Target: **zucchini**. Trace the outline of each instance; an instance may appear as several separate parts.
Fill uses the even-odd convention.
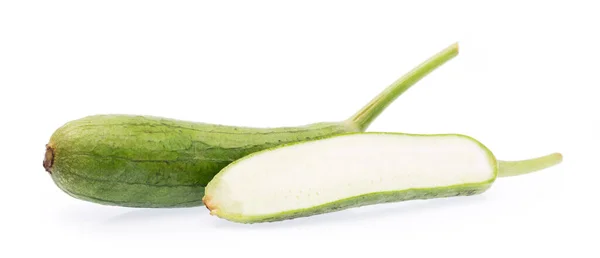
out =
[[[499,161],[488,148],[478,141],[465,135],[453,134],[428,135],[393,133],[348,133],[320,139],[278,146],[251,154],[232,163],[219,172],[208,185],[203,200],[210,213],[220,218],[239,223],[273,222],[309,216],[369,205],[412,200],[476,195],[487,191],[498,177],[517,176],[553,166],[562,161],[562,154],[556,153],[533,159],[518,161]]]
[[[251,153],[283,144],[316,139],[344,133],[365,131],[372,121],[399,96],[418,81],[458,54],[458,44],[454,43],[431,57],[386,88],[349,119],[337,122],[322,122],[295,127],[267,128],[254,128],[212,124],[148,116],[124,115],[94,115],[68,122],[55,131],[47,144],[43,165],[57,187],[74,198],[105,205],[147,208],[186,207],[201,206],[205,186],[222,168],[234,161]]]

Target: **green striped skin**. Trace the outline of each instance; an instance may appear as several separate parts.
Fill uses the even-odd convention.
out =
[[[469,196],[481,194],[489,189],[492,185],[494,179],[488,181],[476,184],[468,184],[433,188],[411,189],[399,191],[380,192],[351,197],[325,204],[309,208],[285,211],[276,214],[272,214],[261,216],[245,216],[238,214],[231,214],[217,208],[216,212],[212,212],[211,214],[223,219],[233,222],[245,224],[276,222],[336,212],[359,207],[381,204],[415,200],[423,200],[443,198],[463,196]]]
[[[185,207],[201,205],[205,186],[221,169],[233,161],[251,153],[277,145],[319,138],[359,130],[345,123],[319,123],[298,127],[266,128],[248,128],[208,124],[154,117],[122,115],[97,115],[71,121],[60,128],[52,135],[48,148],[52,155],[52,164],[49,170],[55,183],[68,194],[77,198],[102,204],[132,207]]]

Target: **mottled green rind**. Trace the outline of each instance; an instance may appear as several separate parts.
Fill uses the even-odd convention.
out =
[[[233,162],[224,168],[217,174],[206,188],[205,197],[210,198],[212,194],[219,186],[221,178],[231,167],[235,166],[240,162],[266,152],[273,151],[295,145],[318,141],[334,137],[340,137],[355,134],[374,134],[411,136],[420,137],[458,137],[465,138],[475,143],[479,146],[487,153],[490,166],[493,168],[493,175],[490,179],[481,182],[455,185],[431,188],[418,188],[395,191],[377,192],[351,197],[312,207],[299,209],[282,211],[278,213],[250,216],[241,214],[229,213],[221,208],[218,203],[213,203],[214,207],[209,207],[217,217],[234,222],[247,224],[267,222],[273,222],[311,216],[339,211],[357,207],[379,204],[415,200],[424,200],[429,199],[476,195],[484,192],[489,189],[498,176],[498,161],[490,150],[480,142],[470,136],[458,134],[415,134],[392,132],[351,132],[308,141],[285,144],[273,147],[250,154]]]
[[[479,184],[468,184],[434,188],[412,189],[397,191],[379,192],[352,197],[309,208],[286,211],[278,213],[259,216],[246,216],[238,214],[229,214],[219,209],[215,214],[220,218],[234,222],[248,224],[281,221],[340,211],[352,208],[370,205],[389,203],[414,200],[422,200],[438,198],[476,195],[482,193],[492,186],[493,179]]]
[[[256,128],[225,126],[146,116],[114,115],[96,115],[72,121],[59,128],[52,136],[48,145],[53,151],[54,158],[51,170],[52,178],[58,187],[75,198],[102,204],[129,207],[188,207],[201,205],[205,186],[221,169],[233,161],[254,152],[282,144],[314,139],[358,130],[345,123],[317,123],[300,127]]]

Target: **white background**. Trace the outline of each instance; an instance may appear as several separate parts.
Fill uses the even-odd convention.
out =
[[[450,1],[212,1],[1,1],[0,6],[1,169],[1,256],[122,257],[206,257],[245,256],[302,257],[355,255],[365,257],[391,256],[396,257],[520,257],[553,254],[572,257],[596,257],[598,227],[598,150],[600,127],[599,83],[600,63],[599,17],[593,1]],[[265,127],[295,125],[345,119],[408,70],[454,42],[460,42],[460,55],[424,79],[396,100],[372,125],[368,131],[391,131],[417,133],[461,133],[471,135],[486,144],[500,159],[523,159],[560,151],[564,156],[563,164],[531,175],[499,179],[489,191],[479,196],[378,205],[279,223],[248,225],[234,224],[208,215],[206,208],[150,210],[103,206],[74,199],[58,190],[42,167],[44,147],[52,132],[67,121],[94,114],[113,113],[142,114],[221,124]]]

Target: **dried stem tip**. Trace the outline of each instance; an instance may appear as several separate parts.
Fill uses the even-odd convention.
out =
[[[54,151],[52,147],[48,145],[46,145],[46,150],[43,163],[43,166],[48,173],[52,174],[52,171],[51,171],[54,160]]]

